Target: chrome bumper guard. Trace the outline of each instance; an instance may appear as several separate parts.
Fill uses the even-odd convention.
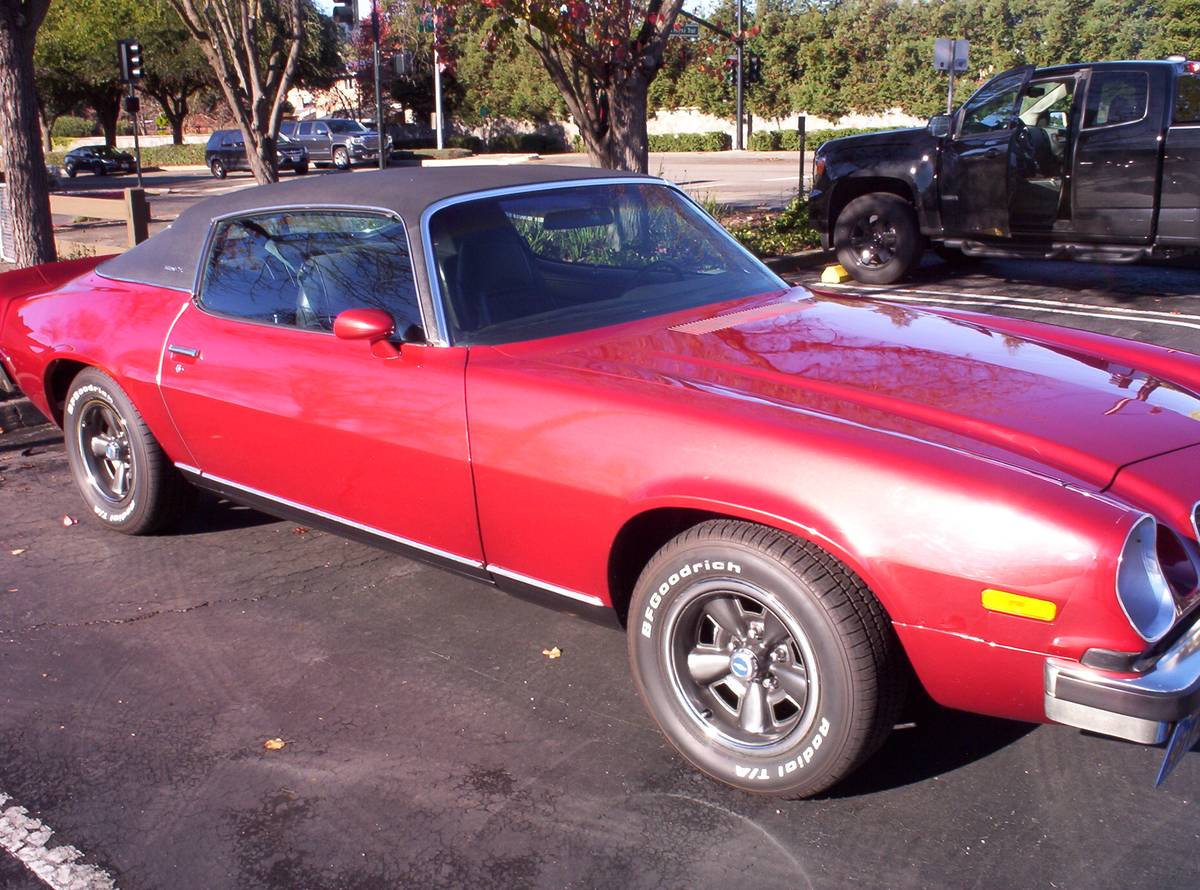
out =
[[[1143,673],[1134,676],[1113,674],[1083,666],[1077,662],[1048,658],[1044,668],[1045,715],[1049,720],[1078,728],[1143,744],[1160,744],[1166,741],[1174,724],[1200,711],[1200,623],[1199,619]]]

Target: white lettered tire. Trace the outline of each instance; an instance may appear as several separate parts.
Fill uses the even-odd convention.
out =
[[[629,611],[629,651],[635,682],[651,714],[674,747],[695,766],[712,777],[745,791],[792,797],[816,795],[847,776],[878,748],[892,728],[902,700],[906,675],[897,639],[881,606],[863,582],[830,554],[813,544],[763,526],[731,520],[713,520],[684,531],[656,554],[639,577]]]
[[[95,368],[87,368],[76,375],[69,388],[63,410],[64,439],[71,473],[90,514],[104,526],[128,534],[147,534],[157,531],[175,521],[186,507],[190,487],[170,462],[128,396],[112,378]]]

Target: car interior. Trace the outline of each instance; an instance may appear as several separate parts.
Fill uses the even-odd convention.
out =
[[[1014,136],[1010,158],[1010,221],[1014,228],[1027,229],[1048,228],[1070,211],[1066,187],[1073,133],[1072,118],[1076,81],[1073,77],[1030,82],[1021,96],[1017,114],[1020,124]]]

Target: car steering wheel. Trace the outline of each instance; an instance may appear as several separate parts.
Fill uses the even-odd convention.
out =
[[[673,273],[677,281],[683,281],[685,277],[683,272],[678,265],[670,261],[663,259],[658,259],[652,261],[635,271],[630,281],[630,284],[627,290],[631,290],[640,285],[641,279],[649,274],[657,268],[661,268],[668,272]]]

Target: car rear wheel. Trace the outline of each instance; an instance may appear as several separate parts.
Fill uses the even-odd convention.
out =
[[[126,394],[109,376],[95,369],[85,369],[71,383],[64,409],[64,427],[69,465],[75,482],[90,511],[103,526],[128,534],[146,534],[159,530],[177,519],[185,508],[190,489],[163,451]]]
[[[901,279],[918,260],[924,246],[915,215],[909,203],[894,194],[874,193],[855,198],[846,205],[837,218],[833,241],[839,262],[855,280],[875,284],[891,284]]]
[[[348,150],[344,147],[338,147],[333,150],[332,160],[335,167],[339,169],[349,169],[351,165]]]
[[[298,175],[306,175],[309,171],[309,167],[308,163],[304,163],[299,165],[295,168],[295,173]]]
[[[95,176],[100,176],[105,174],[105,168],[103,163],[98,163],[93,166],[92,171]]]
[[[823,549],[775,530],[740,521],[718,520],[701,524],[674,538],[651,560],[636,584],[629,615],[629,651],[635,682],[649,711],[670,742],[692,764],[710,776],[745,791],[799,798],[819,793],[846,777],[879,747],[893,726],[901,703],[906,676],[899,645],[881,606],[861,579]]]
[[[76,167],[73,163],[69,163],[64,166],[64,171],[68,177],[72,179],[76,177],[78,171]]]
[[[220,159],[215,158],[209,163],[210,171],[213,177],[219,179],[223,179],[227,176],[227,171],[224,164]]]

